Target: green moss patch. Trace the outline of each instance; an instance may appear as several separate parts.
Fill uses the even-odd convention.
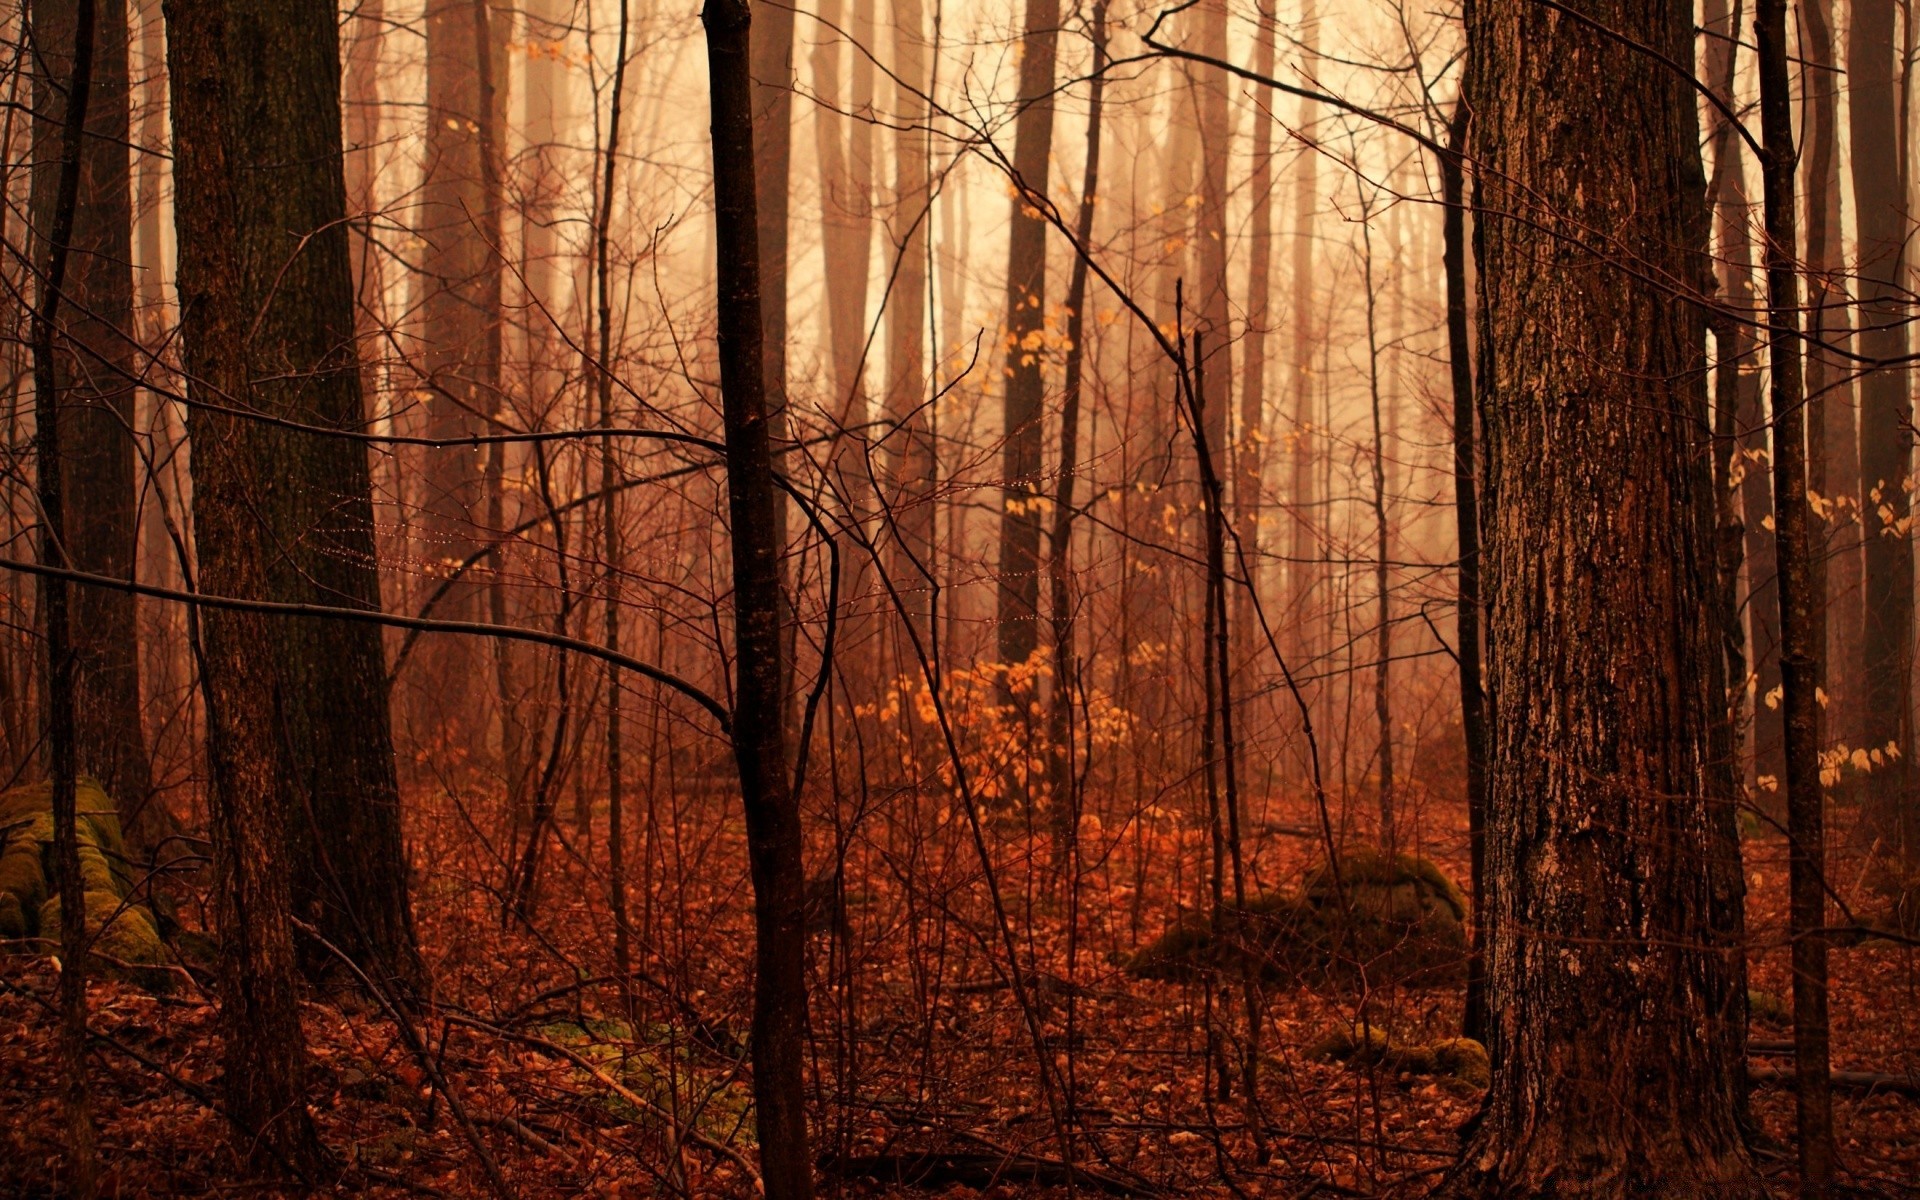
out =
[[[135,881],[127,868],[120,826],[114,803],[94,780],[82,778],[76,785],[76,835],[88,933],[92,949],[107,970],[124,973],[152,986],[164,986],[169,972],[155,969],[171,961],[149,908],[131,901]],[[0,793],[0,938],[57,942],[61,935],[57,877],[52,846],[51,784],[43,782]]]
[[[1410,986],[1442,986],[1457,983],[1465,973],[1467,898],[1433,862],[1410,854],[1388,855],[1368,847],[1341,854],[1337,871],[1323,864],[1307,875],[1299,892],[1266,894],[1221,914],[1218,922],[1197,915],[1179,923],[1123,963],[1130,973],[1142,978],[1183,979],[1214,971],[1239,969],[1249,961],[1270,981],[1284,983],[1397,983]]]
[[[1310,1046],[1306,1055],[1317,1060],[1343,1062],[1362,1067],[1373,1067],[1400,1074],[1447,1077],[1479,1089],[1488,1086],[1491,1077],[1490,1060],[1482,1044],[1470,1038],[1452,1038],[1424,1044],[1402,1042],[1392,1039],[1384,1029],[1372,1025],[1338,1030]]]

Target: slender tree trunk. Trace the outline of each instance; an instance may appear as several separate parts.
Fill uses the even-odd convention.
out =
[[[1248,190],[1252,208],[1246,249],[1248,274],[1238,434],[1234,456],[1234,527],[1245,558],[1248,585],[1235,593],[1234,620],[1237,628],[1252,628],[1254,599],[1260,594],[1261,503],[1266,461],[1266,399],[1271,287],[1274,197],[1272,87],[1257,86],[1252,117],[1252,164]],[[1254,70],[1262,78],[1272,78],[1275,69],[1277,29],[1275,14],[1263,8],[1258,14]]]
[[[1659,61],[1690,61],[1693,27],[1687,11],[1603,2],[1584,10],[1605,34],[1526,0],[1492,0],[1469,10],[1467,72],[1480,252],[1481,418],[1488,458],[1482,499],[1498,514],[1485,544],[1492,709],[1487,836],[1490,1091],[1450,1187],[1453,1194],[1480,1197],[1689,1193],[1758,1197],[1765,1193],[1744,1145],[1739,1110],[1743,1060],[1721,1027],[1745,981],[1737,954],[1721,944],[1713,858],[1719,851],[1712,745],[1718,674],[1706,593],[1712,562],[1700,520],[1703,320],[1699,306],[1653,277],[1678,251],[1697,258],[1697,116],[1694,90]]]
[[[736,685],[733,742],[741,780],[755,902],[755,994],[750,1040],[756,1119],[767,1200],[807,1200],[813,1193],[806,1124],[804,1063],[806,1015],[803,842],[798,801],[787,775],[780,575],[782,537],[777,518],[764,366],[749,56],[749,12],[746,0],[707,0],[702,16],[707,33],[712,115],[720,360],[731,529]]]
[[[1052,798],[1059,866],[1064,870],[1072,861],[1071,842],[1077,835],[1079,812],[1073,772],[1072,711],[1079,683],[1071,586],[1072,531],[1079,457],[1086,327],[1085,312],[1089,271],[1085,255],[1076,254],[1066,297],[1066,351],[1060,436],[1060,462],[1053,504],[1049,554],[1051,637],[1055,673],[1049,711],[1049,789]],[[1081,248],[1090,248],[1100,181],[1106,62],[1106,0],[1096,0],[1093,12],[1093,52],[1083,177],[1074,238]]]
[[[617,667],[609,663],[606,674],[607,701],[605,738],[608,812],[609,886],[615,930],[614,956],[623,996],[630,994],[631,940],[626,896],[624,758],[621,685]],[[627,0],[620,0],[616,60],[601,192],[601,209],[595,225],[599,343],[605,356],[613,337],[612,292],[610,269],[611,218],[616,178],[628,50],[629,14]],[[604,563],[604,641],[609,652],[618,652],[620,644],[619,587],[624,558],[618,518],[617,473],[612,436],[601,438],[602,535]],[[596,379],[600,423],[603,429],[614,428],[612,363],[609,356],[601,361]],[[765,370],[784,373],[784,354],[769,353]],[[777,306],[779,327],[784,329],[785,305]],[[780,278],[784,279],[784,251],[780,256]],[[791,11],[786,18],[790,44]]]
[[[1374,585],[1376,606],[1375,637],[1374,703],[1377,732],[1376,768],[1378,773],[1379,837],[1381,847],[1391,854],[1398,849],[1390,681],[1392,642],[1389,547],[1391,540],[1378,322],[1378,303],[1372,246],[1371,212],[1363,212],[1363,219],[1365,314],[1369,355],[1368,372],[1372,441],[1370,468],[1375,535]]]
[[[1856,345],[1868,368],[1860,380],[1859,440],[1864,539],[1864,628],[1858,672],[1864,683],[1861,739],[1870,747],[1898,750],[1866,780],[1868,824],[1885,852],[1907,864],[1920,857],[1920,814],[1910,796],[1910,673],[1914,626],[1914,554],[1910,528],[1911,498],[1905,486],[1911,466],[1911,406],[1906,365],[1873,366],[1902,359],[1908,347],[1904,246],[1909,233],[1907,179],[1892,148],[1900,144],[1894,69],[1895,0],[1854,0],[1850,19],[1847,72],[1852,147],[1874,149],[1851,155],[1858,253],[1859,329]]]
[[[1039,555],[1042,520],[1040,487],[1044,425],[1044,385],[1043,374],[1046,304],[1046,222],[1017,190],[1011,203],[1004,376],[1003,510],[1001,514],[997,616],[999,662],[1009,666],[1027,661],[1038,646]],[[1059,0],[1027,0],[1020,66],[1013,166],[1021,187],[1042,197],[1049,191],[1054,109],[1053,95],[1060,16]]]
[[[1787,25],[1787,0],[1756,0],[1755,25],[1761,93],[1771,407],[1775,433],[1774,482],[1784,698],[1787,811],[1790,846],[1790,889],[1797,1111],[1802,1196],[1817,1200],[1830,1194],[1834,1164],[1829,1048],[1824,862],[1824,797],[1820,771],[1820,707],[1817,699],[1821,594],[1818,590],[1809,530],[1805,440],[1808,420],[1802,401],[1797,267],[1796,160]]]
[[[1318,312],[1315,273],[1319,150],[1314,140],[1319,115],[1317,103],[1301,98],[1296,126],[1301,147],[1295,173],[1291,298],[1292,317],[1289,382],[1292,416],[1291,479],[1287,494],[1291,512],[1288,612],[1295,631],[1290,648],[1292,662],[1304,662],[1316,652],[1314,605],[1318,603],[1320,575],[1319,512],[1313,473],[1321,453],[1315,414],[1319,391],[1313,378]],[[1302,69],[1310,75],[1317,69],[1319,24],[1317,0],[1303,0],[1299,37]]]
[[[1485,855],[1487,699],[1482,682],[1480,579],[1480,539],[1474,417],[1474,377],[1466,273],[1467,235],[1463,161],[1471,110],[1464,101],[1457,102],[1449,124],[1448,150],[1440,158],[1443,194],[1443,264],[1452,405],[1453,476],[1457,546],[1456,644],[1465,753],[1469,833],[1469,877],[1473,906],[1473,950],[1468,962],[1464,1030],[1466,1036],[1485,1042],[1487,1024],[1485,958]]]
[[[1209,389],[1203,404],[1208,444],[1218,456],[1227,450],[1232,385],[1227,232],[1227,167],[1230,157],[1231,129],[1227,74],[1217,67],[1189,64],[1192,99],[1197,109],[1201,171],[1200,207],[1196,215],[1197,312],[1203,347],[1208,348],[1209,360],[1199,365],[1201,379]],[[1221,62],[1227,59],[1227,0],[1201,0],[1197,13],[1197,52]]]
[[[45,565],[67,565],[71,543],[67,518],[67,455],[59,322],[76,238],[82,231],[80,196],[98,71],[101,97],[109,108],[114,91],[112,59],[113,13],[103,27],[94,0],[59,6],[40,0],[27,15],[41,73],[36,82],[34,143],[36,164],[34,216],[40,284],[31,323],[33,385],[35,393],[37,496],[42,521],[37,557]],[[58,990],[63,1105],[67,1136],[68,1192],[82,1200],[91,1200],[96,1191],[97,1155],[89,1086],[86,981],[88,931],[78,832],[76,772],[79,763],[76,613],[67,581],[49,576],[41,582],[47,661],[45,725],[62,961]],[[125,109],[125,10],[119,10],[120,104]],[[75,281],[84,295],[85,274],[77,271]]]
[[[91,85],[65,284],[66,312],[54,356],[54,391],[63,407],[64,558],[76,570],[122,578],[133,576],[138,537],[135,474],[135,333],[133,303],[128,12],[125,0],[107,0],[92,7]],[[127,834],[138,845],[149,788],[149,766],[141,721],[137,605],[133,595],[85,587],[71,594],[75,753],[78,772],[95,777],[130,818]],[[65,122],[64,88],[81,14],[79,0],[34,0],[31,16],[35,35],[35,114],[31,210],[36,244],[34,259],[44,271],[63,163],[58,147]]]
[[[896,151],[892,240],[899,260],[888,302],[889,355],[885,415],[888,425],[889,506],[894,517],[890,577],[905,599],[906,615],[923,641],[930,635],[932,615],[930,573],[934,539],[932,494],[936,466],[925,405],[929,396],[926,363],[929,225],[932,219],[928,156],[929,148],[931,65],[922,0],[897,0],[894,6]]]
[[[1812,0],[1804,6],[1807,67],[1804,86],[1807,93],[1806,260],[1809,271],[1809,351],[1806,362],[1808,409],[1808,489],[1821,500],[1813,557],[1817,594],[1825,598],[1816,615],[1825,632],[1821,640],[1819,681],[1832,698],[1822,721],[1828,734],[1857,746],[1860,679],[1836,677],[1828,663],[1859,663],[1862,620],[1860,526],[1846,514],[1857,513],[1859,466],[1851,367],[1844,356],[1851,347],[1852,317],[1840,278],[1842,245],[1840,178],[1838,155],[1840,78],[1833,37],[1833,0]],[[1835,503],[1850,498],[1852,507]]]

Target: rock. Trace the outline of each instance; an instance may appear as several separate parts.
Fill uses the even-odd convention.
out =
[[[146,970],[165,966],[171,961],[149,909],[130,900],[135,884],[125,861],[120,826],[112,801],[94,781],[83,778],[76,783],[76,836],[88,934],[106,970],[128,973],[152,987],[171,983],[170,970]],[[51,785],[43,782],[0,793],[0,938],[35,938],[56,942],[60,937],[60,906],[52,852]]]
[[[1485,1088],[1491,1081],[1490,1059],[1482,1044],[1470,1038],[1452,1038],[1425,1044],[1395,1042],[1382,1028],[1370,1025],[1363,1028],[1337,1030],[1307,1048],[1308,1057],[1324,1061],[1345,1062],[1361,1066],[1377,1066],[1396,1073],[1447,1077],[1477,1088]]]
[[[1414,987],[1456,984],[1464,975],[1467,902],[1459,888],[1432,862],[1412,855],[1387,855],[1367,847],[1342,854],[1337,874],[1324,864],[1307,875],[1299,894],[1268,894],[1223,915],[1224,937],[1217,946],[1214,923],[1199,915],[1182,921],[1122,964],[1130,973],[1143,978],[1182,979],[1211,970],[1236,970],[1250,958],[1264,977],[1275,982],[1398,983]]]

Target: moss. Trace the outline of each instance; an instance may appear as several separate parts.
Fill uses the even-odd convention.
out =
[[[149,986],[166,986],[171,972],[142,970],[170,962],[150,911],[129,901],[134,884],[125,862],[120,826],[112,802],[96,782],[84,778],[78,782],[76,835],[82,889],[86,902],[86,926],[95,952],[109,971],[123,971]],[[60,910],[55,873],[50,870],[52,837],[51,786],[43,782],[0,793],[0,937],[36,937],[57,941],[60,936]]]
[[[1490,1056],[1484,1046],[1476,1040],[1462,1037],[1442,1040],[1431,1044],[1428,1048],[1433,1057],[1437,1073],[1444,1074],[1476,1087],[1485,1088],[1491,1084]]]
[[[0,940],[22,939],[32,935],[26,912],[22,907],[18,896],[11,892],[0,892]]]
[[[1250,958],[1264,977],[1277,982],[1396,982],[1417,987],[1455,983],[1464,972],[1466,899],[1456,885],[1431,861],[1408,855],[1386,855],[1364,847],[1341,856],[1338,878],[1323,865],[1308,875],[1299,894],[1269,893],[1228,914],[1227,939],[1217,946],[1213,924],[1203,916],[1188,917],[1123,963],[1128,972],[1144,978],[1179,979],[1235,966]]]
[[[1489,1085],[1491,1076],[1490,1061],[1485,1049],[1479,1042],[1465,1038],[1445,1039],[1428,1044],[1395,1042],[1384,1029],[1370,1025],[1363,1028],[1340,1028],[1307,1048],[1308,1057],[1323,1061],[1343,1062],[1362,1067],[1377,1067],[1399,1074],[1448,1077],[1480,1089]]]
[[[1791,1026],[1792,1021],[1792,1011],[1790,1006],[1779,997],[1771,993],[1752,988],[1748,993],[1749,1016],[1750,1022],[1777,1027]]]

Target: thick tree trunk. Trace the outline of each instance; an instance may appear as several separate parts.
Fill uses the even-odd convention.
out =
[[[1856,346],[1869,369],[1860,380],[1859,450],[1864,549],[1864,626],[1858,672],[1865,683],[1860,734],[1869,748],[1895,747],[1900,753],[1867,777],[1868,820],[1883,850],[1905,862],[1920,858],[1920,815],[1910,795],[1910,677],[1914,623],[1914,554],[1910,527],[1911,497],[1905,486],[1912,462],[1907,366],[1870,367],[1902,358],[1908,348],[1904,246],[1909,233],[1907,185],[1897,153],[1899,104],[1895,82],[1895,0],[1855,0],[1850,20],[1847,79],[1852,146],[1873,149],[1851,155],[1857,233],[1860,325]]]
[[[1046,303],[1046,223],[1017,190],[1011,204],[1004,355],[1003,490],[998,571],[997,617],[999,661],[1010,666],[1027,661],[1038,647],[1039,557],[1043,515],[1041,480],[1044,422],[1044,354]],[[1060,0],[1027,0],[1020,66],[1013,166],[1021,188],[1044,197],[1049,191],[1054,109],[1053,95],[1060,16]]]
[[[1440,159],[1443,193],[1443,257],[1452,408],[1453,477],[1457,547],[1456,645],[1466,766],[1471,897],[1473,904],[1472,954],[1468,963],[1464,1029],[1466,1036],[1484,1041],[1486,1024],[1484,827],[1486,808],[1486,749],[1488,701],[1482,685],[1480,538],[1475,440],[1473,347],[1470,332],[1466,263],[1467,243],[1464,169],[1463,158],[1471,109],[1458,101],[1450,122],[1448,150]]]
[[[505,247],[499,243],[498,154],[490,144],[505,124],[507,14],[493,12],[490,0],[430,0],[424,12],[427,104],[425,146],[415,232],[422,241],[417,299],[424,345],[420,369],[427,437],[454,438],[488,432],[489,418],[501,406],[501,311]],[[416,552],[430,562],[462,562],[479,548],[476,516],[492,510],[494,455],[440,448],[426,451],[420,463]],[[484,729],[475,710],[436,686],[436,680],[483,677],[482,646],[465,640],[443,639],[427,648],[416,674],[425,685],[409,693],[415,718],[439,729],[439,736],[484,762]],[[496,615],[481,580],[462,580],[451,587],[438,609],[447,618],[473,620]]]
[[[241,63],[260,46],[301,65],[300,86],[260,84],[218,64],[199,66],[197,45],[186,56],[202,75],[175,87],[175,140],[194,140],[194,174],[178,184],[181,262],[196,284],[182,289],[204,312],[187,311],[188,351],[224,373],[193,372],[230,405],[305,424],[358,432],[366,425],[354,337],[353,290],[342,163],[337,35],[326,7],[286,0],[257,8],[188,11],[218,34],[226,61]],[[289,886],[294,910],[383,985],[417,979],[382,643],[374,627],[358,623],[290,619],[254,630],[253,616],[207,614],[208,639],[249,660],[259,683],[220,699],[217,720],[228,728],[258,722],[276,745],[255,769],[271,771],[282,812],[266,828],[286,831],[288,858],[279,886]],[[208,591],[223,592],[219,574],[248,590],[232,593],[284,601],[380,608],[367,455],[359,441],[257,425],[237,416],[197,409],[192,414],[197,542]],[[203,120],[221,132],[222,144],[211,148],[190,125]],[[231,240],[235,250],[201,260],[215,236]],[[307,965],[316,972],[332,969],[326,954],[314,949]],[[230,325],[215,309],[241,304]]]
[[[176,212],[185,357],[194,395],[229,408],[267,407],[254,377],[283,374],[290,365],[266,349],[279,339],[248,336],[279,264],[258,261],[252,248],[285,250],[274,207],[287,194],[285,173],[250,170],[260,160],[307,162],[293,151],[302,135],[334,139],[333,158],[316,160],[322,170],[339,162],[337,95],[308,90],[301,120],[289,126],[287,108],[265,104],[257,75],[234,67],[274,58],[312,89],[338,85],[337,37],[331,8],[312,4],[230,5],[220,0],[167,0],[169,60],[175,154]],[[285,827],[300,801],[289,786],[297,772],[279,710],[292,693],[276,645],[284,631],[262,614],[209,611],[202,616],[210,799],[225,1056],[224,1090],[244,1153],[259,1167],[311,1164],[321,1155],[305,1103],[306,1047],[300,1019]],[[272,458],[274,431],[227,411],[192,409],[194,512],[200,586],[215,593],[251,598],[275,598],[272,540],[261,527],[262,502],[278,498],[287,480]],[[274,333],[284,336],[285,308],[263,314]]]
[[[137,494],[135,480],[135,352],[131,175],[129,167],[129,30],[126,0],[96,3],[90,96],[79,160],[80,175],[54,370],[61,411],[65,518],[62,545],[66,564],[79,571],[131,579],[137,550]],[[149,788],[149,767],[141,718],[136,599],[108,589],[81,588],[71,594],[76,770],[96,778],[130,818],[126,833],[139,843]],[[76,0],[34,0],[31,16],[35,34],[35,115],[31,210],[36,262],[44,279],[61,164],[58,148],[66,112],[65,87],[75,48]]]
[[[1481,416],[1486,448],[1486,574],[1492,712],[1487,834],[1490,1091],[1451,1188],[1470,1196],[1624,1196],[1660,1193],[1764,1194],[1743,1142],[1738,1110],[1742,1059],[1724,1027],[1745,984],[1737,946],[1726,945],[1713,858],[1720,851],[1712,725],[1719,678],[1705,592],[1713,561],[1703,531],[1702,310],[1656,278],[1678,256],[1699,258],[1697,101],[1690,86],[1640,47],[1689,62],[1693,23],[1682,7],[1601,1],[1581,8],[1607,35],[1526,0],[1491,0],[1470,10],[1468,71],[1480,254]]]
[[[804,1062],[806,1027],[803,842],[798,801],[787,775],[780,572],[783,538],[778,522],[763,358],[747,0],[707,0],[702,17],[706,29],[711,92],[720,360],[731,529],[736,685],[733,742],[742,786],[755,905],[755,995],[750,1040],[756,1120],[767,1200],[807,1200],[813,1189],[806,1123]]]

